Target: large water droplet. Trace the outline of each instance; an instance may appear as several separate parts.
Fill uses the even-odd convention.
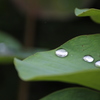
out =
[[[88,55],[86,56],[85,57],[84,55],[83,60],[89,62],[93,62],[94,60],[94,58]]]
[[[98,62],[95,62],[95,66],[100,68],[100,61],[96,61]]]
[[[55,52],[58,57],[65,57],[69,54],[68,53],[65,49],[60,49]]]

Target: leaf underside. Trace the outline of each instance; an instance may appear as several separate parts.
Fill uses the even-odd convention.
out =
[[[82,17],[89,16],[90,16],[91,19],[95,22],[100,24],[100,10],[98,9],[90,8],[92,9],[80,9],[76,8],[75,11],[76,16]]]

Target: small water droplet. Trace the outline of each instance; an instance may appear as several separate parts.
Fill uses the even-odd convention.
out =
[[[66,57],[68,54],[68,52],[64,49],[60,49],[55,52],[57,56],[62,57]]]
[[[84,55],[83,60],[89,62],[93,62],[94,60],[94,58],[88,55],[86,56],[85,57]]]
[[[96,61],[98,62],[95,62],[95,66],[100,68],[100,61]]]

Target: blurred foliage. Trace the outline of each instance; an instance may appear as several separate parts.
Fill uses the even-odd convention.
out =
[[[97,24],[93,22],[88,18],[80,18],[66,19],[66,18],[62,21],[57,20],[53,20],[38,18],[37,16],[36,23],[36,32],[37,32],[35,44],[36,47],[44,47],[52,49],[60,45],[70,39],[76,36],[83,34],[87,34],[100,33],[100,25]],[[18,11],[18,10],[12,2],[11,4],[11,0],[0,0],[0,30],[1,30],[13,36],[17,39],[20,40],[21,43],[23,43],[23,37],[25,22],[25,18],[24,14]],[[0,95],[1,93],[0,98],[2,100],[15,100],[15,98],[13,94],[15,94],[18,87],[17,86],[18,78],[15,70],[11,71],[14,68],[10,66],[12,65],[7,65],[5,66],[0,64],[1,67],[0,71],[1,79],[1,85],[0,90],[1,88]],[[40,96],[42,97],[43,95],[45,96],[48,92],[48,94],[56,89],[60,89],[64,87],[63,86],[67,87],[71,86],[75,86],[73,85],[68,85],[68,83],[64,84],[56,82],[58,83],[54,84],[54,82],[42,83],[37,82],[36,84],[34,83],[31,84],[33,85],[29,88],[32,90],[30,94],[30,98],[33,97],[32,99],[36,98],[38,98],[34,100],[39,100]],[[94,0],[94,4],[91,4],[91,1],[85,4],[87,4],[91,5],[86,7],[95,7],[99,8],[100,0]],[[60,5],[60,8],[59,7],[57,3],[57,9],[60,9],[61,7]],[[42,8],[44,9],[49,6],[45,5],[46,7]],[[64,6],[61,10],[61,11],[65,9],[66,7],[64,9]],[[69,0],[70,3],[73,0]],[[81,0],[80,1],[76,0],[79,1],[75,3],[81,2]],[[80,5],[76,6],[80,8]],[[51,6],[54,7],[56,11],[56,9],[55,6]],[[40,93],[37,91],[41,91]],[[55,0],[54,0],[54,2],[57,1]],[[86,0],[84,1],[88,2]],[[75,5],[74,2],[73,5]],[[12,79],[13,81],[13,82],[11,81]],[[52,85],[51,87],[49,86]],[[34,91],[34,96],[33,94]],[[49,2],[52,2],[53,0],[52,1]],[[82,6],[81,8],[83,8]],[[72,12],[74,12],[73,10]],[[5,95],[6,93],[6,97]],[[37,95],[38,93],[38,97]]]
[[[74,15],[74,12],[73,12],[76,7],[84,7],[88,6],[93,3],[94,0],[79,0],[81,1],[77,0],[13,0],[17,6],[18,8],[19,9],[27,14],[32,16],[35,17],[33,16],[38,16],[39,18],[43,17],[48,19],[49,18],[56,18],[54,19],[64,18],[66,19],[69,15],[73,13]]]
[[[26,48],[28,49],[24,48],[23,47],[19,41],[18,41],[13,37],[4,32],[0,31],[0,63],[5,64],[13,63],[13,58],[16,57],[21,58],[21,59],[33,54],[40,51],[44,51],[47,49],[39,48],[34,48],[34,51],[33,48]]]
[[[84,17],[89,16],[90,16],[91,19],[95,22],[100,24],[100,10],[98,9],[90,8],[92,9],[80,9],[76,8],[75,11],[76,16]]]
[[[70,19],[66,19],[62,21],[54,20],[42,19],[38,19],[37,17],[36,22],[36,37],[35,46],[42,47],[51,48],[49,49],[54,48],[60,45],[70,39],[74,37],[82,34],[86,34],[99,33],[100,31],[99,27],[100,27],[98,24],[93,23],[90,19],[86,18],[75,18],[71,20]],[[23,14],[18,12],[14,4],[7,0],[1,0],[0,7],[2,7],[1,11],[0,12],[0,30],[2,30],[8,33],[13,35],[15,37],[22,42],[23,42],[24,29],[25,23],[25,18]],[[57,40],[55,39],[56,37],[57,39]],[[97,3],[98,4],[99,0]],[[84,31],[83,29],[84,26]],[[52,42],[51,40],[52,37]]]
[[[39,100],[100,100],[100,93],[86,88],[68,88],[61,90],[53,93]]]
[[[4,32],[0,31],[0,43],[5,43],[8,47],[16,50],[21,49],[22,45],[18,42],[20,41],[18,41],[11,36]],[[1,46],[1,48],[2,48],[2,47]]]

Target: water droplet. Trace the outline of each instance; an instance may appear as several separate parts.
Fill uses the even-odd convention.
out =
[[[55,52],[57,56],[62,57],[66,57],[68,54],[68,52],[64,49],[60,49]]]
[[[96,61],[98,62],[95,62],[95,66],[98,67],[100,67],[100,61]]]
[[[93,62],[94,60],[94,58],[88,55],[86,56],[85,57],[84,55],[83,60],[89,62]]]

